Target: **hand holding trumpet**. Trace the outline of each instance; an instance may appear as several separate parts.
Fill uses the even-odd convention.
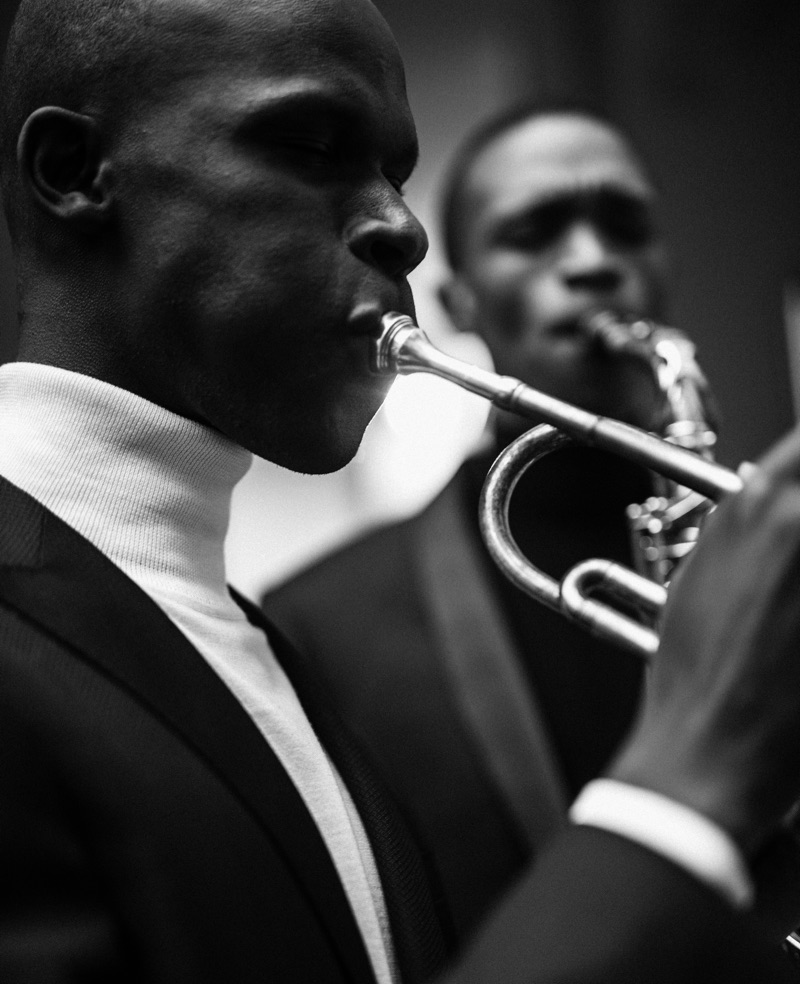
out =
[[[800,430],[795,431],[754,471],[738,495],[728,497],[709,520],[698,545],[674,580],[664,614],[660,646],[649,676],[645,701],[632,736],[611,770],[616,777],[654,788],[699,810],[727,829],[750,858],[759,850],[800,794],[800,486],[796,478],[800,465]]]
[[[800,796],[800,460],[800,428],[783,440],[748,478],[741,493],[727,498],[710,518],[699,543],[673,582],[664,615],[660,647],[652,666],[638,722],[610,770],[611,777],[656,790],[705,814],[730,834],[742,849],[756,880],[756,909],[762,911],[779,938],[800,924],[799,853],[797,837],[784,820]]]

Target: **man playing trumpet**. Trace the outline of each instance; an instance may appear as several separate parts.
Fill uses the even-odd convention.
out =
[[[384,395],[385,382],[368,370],[369,339],[387,309],[414,313],[406,276],[425,254],[425,236],[400,195],[417,153],[399,53],[388,28],[369,0],[22,0],[6,56],[2,92],[2,177],[18,267],[22,316],[20,359],[0,371],[0,971],[3,981],[273,982],[418,982],[443,974],[449,942],[434,883],[402,817],[329,702],[324,679],[225,585],[222,545],[232,489],[254,452],[293,468],[324,471],[347,462]],[[779,981],[785,977],[774,933],[751,914],[749,867],[800,792],[800,695],[797,606],[785,604],[800,556],[800,509],[796,486],[782,475],[753,484],[721,514],[666,618],[662,660],[635,734],[609,775],[627,790],[690,816],[722,852],[710,873],[671,859],[646,838],[614,833],[598,814],[558,835],[447,979],[454,982]],[[746,600],[749,632],[731,640],[726,627]],[[740,571],[769,561],[771,576],[753,587]],[[701,627],[691,608],[706,601]]]

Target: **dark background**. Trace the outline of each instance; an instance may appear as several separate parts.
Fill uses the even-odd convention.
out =
[[[783,306],[786,288],[800,273],[800,58],[800,4],[791,0],[519,0],[378,0],[378,5],[393,28],[406,59],[410,99],[418,121],[423,155],[419,172],[408,198],[429,227],[435,220],[435,189],[443,163],[462,133],[483,116],[508,102],[539,94],[589,98],[619,120],[640,148],[664,194],[663,222],[675,257],[675,296],[671,321],[692,334],[724,415],[720,458],[728,463],[754,456],[793,422]],[[0,228],[0,361],[13,357],[16,335],[13,277],[5,227]],[[416,282],[423,311],[440,262],[435,240],[431,260]],[[2,0],[0,39],[4,41],[16,7],[14,0]]]

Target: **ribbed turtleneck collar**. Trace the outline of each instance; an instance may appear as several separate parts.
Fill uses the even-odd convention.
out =
[[[233,488],[248,470],[252,455],[216,432],[106,382],[50,366],[14,362],[0,367],[0,474],[19,486],[83,535],[141,585],[156,593],[165,593],[199,607],[215,607],[228,601],[225,579],[224,550]]]

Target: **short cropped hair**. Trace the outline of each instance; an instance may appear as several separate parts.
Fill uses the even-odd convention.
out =
[[[12,237],[16,237],[22,212],[17,183],[16,148],[20,132],[28,116],[40,106],[55,105],[77,112],[93,112],[107,115],[128,105],[146,59],[146,13],[152,0],[22,0],[10,33],[0,79],[0,184]]]
[[[618,125],[599,109],[587,103],[551,100],[542,100],[515,105],[486,120],[468,135],[456,152],[447,170],[440,192],[440,225],[446,259],[453,271],[458,271],[463,261],[464,220],[466,211],[466,193],[473,166],[482,153],[499,138],[520,125],[543,117],[566,116],[585,118],[599,122],[618,133],[625,139]]]

